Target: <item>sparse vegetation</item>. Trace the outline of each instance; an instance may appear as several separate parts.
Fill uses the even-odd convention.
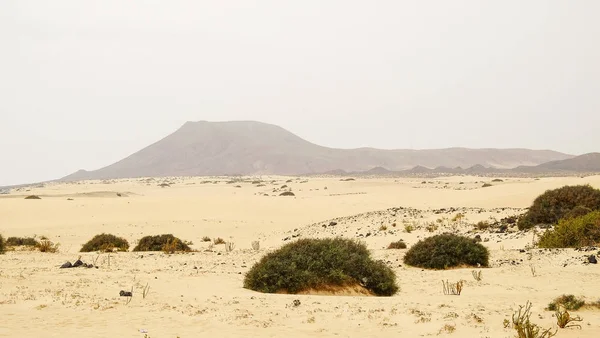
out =
[[[204,236],[202,239],[203,242],[211,242],[211,238],[207,236]]]
[[[146,236],[139,240],[138,245],[132,250],[136,252],[143,251],[164,251],[168,252],[183,251],[190,251],[191,249],[184,242],[170,234],[162,234],[164,235]]]
[[[253,250],[258,251],[260,250],[260,242],[258,241],[253,241],[251,244]]]
[[[41,241],[40,241],[37,247],[37,248],[40,252],[49,253],[54,253],[58,252],[58,251],[60,244],[51,242],[51,241],[46,239]]]
[[[488,266],[489,253],[487,248],[469,238],[452,234],[440,234],[421,240],[410,248],[407,252],[404,258],[404,262],[408,265],[430,269],[444,269],[462,266]]]
[[[406,249],[407,247],[406,243],[402,240],[398,240],[400,241],[393,242],[388,245],[387,249]]]
[[[288,244],[277,250],[266,255],[249,270],[244,281],[244,287],[256,291],[270,293],[282,292],[295,293],[311,289],[320,289],[330,287],[361,286],[376,295],[383,296],[391,296],[397,292],[396,277],[393,271],[382,262],[373,260],[366,246],[360,242],[339,238],[332,239],[302,239]]]
[[[580,316],[572,317],[568,311],[561,306],[559,306],[557,310],[555,312],[555,316],[557,319],[557,324],[560,328],[577,327],[581,329],[581,325],[573,323],[576,322],[580,322],[583,320]]]
[[[379,231],[387,231],[387,229],[388,229],[386,225],[381,225],[379,229]]]
[[[34,247],[38,245],[38,241],[31,237],[8,237],[5,243],[6,246],[30,246]]]
[[[80,251],[81,252],[93,252],[97,251],[104,252],[111,252],[115,250],[122,251],[127,251],[129,248],[129,244],[127,240],[123,238],[110,234],[103,233],[95,236],[90,240],[84,244]]]
[[[526,213],[519,219],[518,226],[520,230],[529,229],[538,224],[555,224],[561,219],[570,214],[574,209],[585,210],[584,208],[590,209],[591,211],[600,210],[600,190],[594,188],[588,185],[577,185],[575,186],[566,186],[556,189],[547,191],[536,198]]]
[[[414,230],[414,226],[410,224],[406,224],[404,228],[405,232],[410,233]]]
[[[486,230],[490,228],[490,226],[489,222],[485,221],[479,221],[479,222],[475,224],[475,228],[478,230],[482,231]]]
[[[5,241],[2,235],[0,235],[0,254],[4,254],[5,250]]]
[[[555,336],[557,332],[557,329],[553,334],[550,329],[543,330],[536,324],[532,323],[530,319],[531,313],[531,308],[532,304],[528,301],[525,306],[519,306],[519,310],[512,315],[512,324],[517,333],[517,338],[549,338]],[[509,325],[508,321],[505,321],[505,328]]]
[[[219,237],[219,238],[214,239],[214,241],[213,241],[215,245],[225,244],[226,243],[224,239]]]
[[[444,296],[445,295],[460,295],[462,291],[463,287],[463,281],[459,281],[454,283],[451,283],[447,281],[442,281],[443,285]]]
[[[479,282],[480,281],[482,280],[482,271],[478,271],[474,270],[473,269],[472,274],[475,280]]]
[[[600,243],[600,211],[595,211],[580,217],[560,220],[553,230],[549,230],[542,234],[538,242],[538,246],[544,248],[570,248],[588,246],[592,246]]]
[[[235,243],[231,242],[226,242],[225,244],[226,252],[231,252],[233,251],[235,247]]]

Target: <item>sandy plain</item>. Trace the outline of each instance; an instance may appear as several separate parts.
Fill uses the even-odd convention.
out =
[[[4,236],[45,236],[61,245],[59,253],[12,251],[0,256],[0,337],[319,337],[442,336],[465,337],[515,337],[514,331],[502,323],[529,299],[533,304],[533,321],[543,327],[557,327],[552,312],[543,310],[552,299],[567,292],[591,301],[599,300],[600,265],[584,264],[587,253],[569,249],[548,251],[530,248],[535,235],[510,229],[507,233],[473,232],[473,223],[520,214],[542,191],[570,184],[589,184],[600,188],[600,176],[551,178],[506,178],[484,189],[481,185],[493,179],[477,177],[411,178],[361,178],[345,182],[338,177],[320,178],[273,177],[231,178],[153,178],[51,184],[12,191],[10,195],[0,195],[0,233]],[[242,287],[244,273],[266,253],[298,237],[326,237],[339,236],[364,240],[375,258],[384,260],[397,273],[400,292],[391,297],[360,297],[320,295],[278,295],[253,292]],[[480,235],[491,252],[491,267],[482,269],[482,281],[475,281],[469,269],[431,271],[405,266],[401,261],[406,250],[385,250],[389,243],[402,238],[410,246],[424,237],[450,230],[471,236]],[[63,262],[77,260],[81,246],[94,235],[105,232],[125,237],[132,246],[142,236],[169,233],[194,243],[195,252],[183,254],[145,253],[81,254],[83,262],[97,261],[98,269],[58,269]],[[582,328],[560,329],[556,337],[600,337],[600,310],[581,310]],[[442,291],[441,280],[466,281],[461,296],[445,296]],[[233,252],[227,252],[224,246],[201,242],[203,236],[220,237],[235,244]],[[129,303],[118,291],[134,288],[134,296]],[[283,197],[278,194],[291,188],[295,197]],[[451,220],[459,212],[466,216],[460,223]],[[141,296],[143,286],[151,286],[146,299]],[[25,195],[39,195],[41,200],[24,200]],[[260,250],[252,250],[251,241],[260,241]],[[413,225],[415,230],[407,234],[405,225]]]

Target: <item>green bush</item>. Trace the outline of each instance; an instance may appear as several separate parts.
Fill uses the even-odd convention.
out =
[[[115,236],[116,235],[102,233],[93,237],[93,238],[83,245],[80,252],[93,252],[97,251],[108,252],[114,251],[115,248],[119,251],[127,251],[129,248],[129,244],[127,240],[123,238]]]
[[[591,211],[600,210],[600,190],[595,189],[588,185],[578,185],[576,186],[566,186],[556,189],[547,191],[536,198],[526,213],[519,219],[518,226],[520,230],[529,229],[538,224],[554,224],[566,216],[575,209],[589,208]]]
[[[4,254],[5,248],[5,243],[4,239],[1,234],[0,237],[0,254]]]
[[[132,251],[189,251],[192,250],[183,241],[176,237],[171,234],[162,234],[164,235],[146,236],[139,240],[138,245]]]
[[[18,237],[8,237],[5,243],[6,246],[37,246],[39,243],[34,238]]]
[[[560,220],[558,224],[551,230],[546,231],[540,238],[538,242],[538,246],[544,248],[573,248],[585,246],[592,246],[600,243],[600,211],[595,211],[583,216],[575,218]]]
[[[452,234],[441,234],[421,240],[410,248],[407,252],[404,258],[404,262],[408,265],[430,269],[444,269],[461,266],[475,266],[479,265],[484,266],[488,266],[489,253],[486,247],[469,238]]]
[[[548,305],[547,310],[554,311],[558,310],[559,306],[562,305],[565,309],[570,311],[574,311],[578,310],[585,305],[585,301],[577,298],[573,295],[563,295],[556,298]]]
[[[282,292],[295,293],[311,289],[317,289],[335,286],[350,286],[361,285],[376,295],[383,296],[391,296],[397,292],[396,277],[393,271],[382,262],[373,260],[364,244],[347,239],[337,238],[333,239],[303,239],[290,243],[275,251],[268,254],[252,267],[246,275],[244,282],[245,288],[261,292],[270,293]]]

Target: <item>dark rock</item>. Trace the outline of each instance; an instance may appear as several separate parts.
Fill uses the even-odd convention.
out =
[[[337,222],[333,221],[329,223],[329,226],[334,226],[338,224]]]
[[[67,262],[60,266],[62,267],[59,268],[63,269],[61,268],[71,268],[72,266],[72,264],[71,263],[67,261]]]
[[[597,264],[597,260],[595,256],[596,255],[590,255],[588,258],[588,262],[592,264]]]
[[[296,308],[297,307],[301,305],[301,303],[299,299],[295,299],[293,302],[293,304]]]
[[[482,240],[480,235],[476,235],[474,238],[474,241],[477,242],[481,242]]]
[[[84,265],[84,263],[80,260],[79,259],[74,263],[73,263],[72,267],[78,267]]]
[[[119,294],[122,297],[132,297],[132,292],[121,290]]]

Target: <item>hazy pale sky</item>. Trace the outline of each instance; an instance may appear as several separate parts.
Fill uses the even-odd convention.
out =
[[[0,186],[59,178],[80,169],[94,170],[114,162],[173,132],[186,121],[254,120],[277,124],[314,143],[332,147],[351,148],[365,146],[384,148],[513,147],[556,150],[576,154],[600,150],[600,0],[396,1],[251,1],[243,0],[209,1],[144,0],[62,1],[1,0],[0,11]]]

